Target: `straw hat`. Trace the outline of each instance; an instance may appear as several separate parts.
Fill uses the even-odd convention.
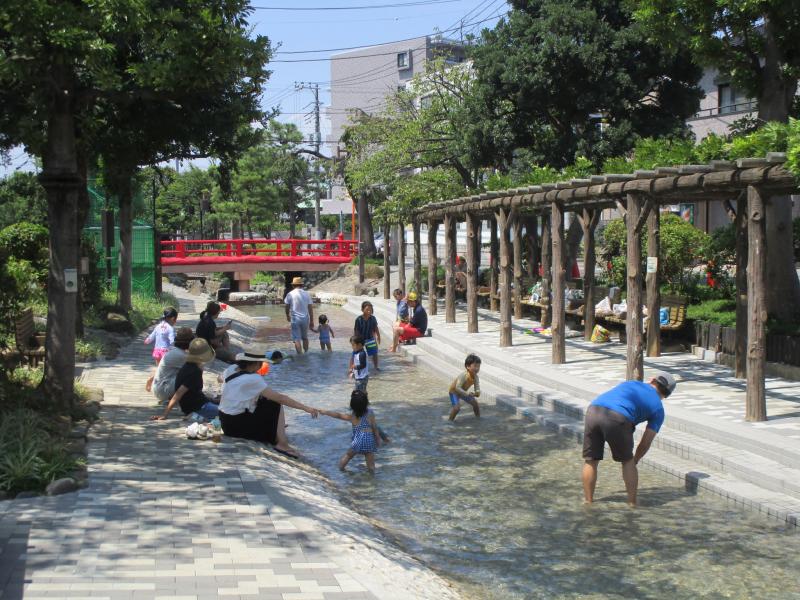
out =
[[[200,364],[204,364],[214,359],[215,353],[207,341],[203,338],[195,338],[189,345],[186,358],[186,362]]]
[[[191,328],[187,327],[180,327],[176,332],[174,343],[175,346],[182,349],[187,349],[190,343],[194,338],[194,333]]]
[[[300,286],[304,285],[303,278],[298,276],[299,277],[294,277],[292,280],[291,285],[296,286]]]
[[[266,359],[264,351],[260,352],[251,349],[243,352],[239,353],[235,356],[235,361],[238,362],[242,361],[253,362],[264,362]]]

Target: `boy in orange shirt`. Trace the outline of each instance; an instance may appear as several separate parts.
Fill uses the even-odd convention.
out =
[[[460,410],[462,401],[471,405],[476,417],[480,417],[480,408],[476,398],[480,396],[480,388],[478,375],[481,365],[481,360],[476,354],[469,354],[465,360],[465,371],[456,378],[452,383],[449,389],[449,395],[452,407],[449,416],[449,421],[454,421],[456,416]],[[471,395],[468,390],[474,386],[474,390]]]

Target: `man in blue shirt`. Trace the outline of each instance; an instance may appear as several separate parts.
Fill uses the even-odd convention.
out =
[[[592,503],[597,479],[598,462],[603,459],[605,442],[611,447],[613,461],[622,462],[622,474],[630,507],[636,505],[638,478],[637,464],[646,453],[664,421],[665,414],[662,403],[675,389],[676,383],[673,377],[666,373],[661,373],[646,383],[638,381],[626,381],[597,397],[587,409],[585,419],[583,452],[584,464],[582,474],[585,502]],[[647,426],[634,453],[634,431],[637,424],[647,421]]]

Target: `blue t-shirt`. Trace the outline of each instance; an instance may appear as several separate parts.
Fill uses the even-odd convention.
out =
[[[408,319],[409,313],[409,308],[407,304],[404,300],[398,300],[396,307],[396,318],[402,320]]]
[[[665,418],[665,414],[659,393],[650,384],[638,381],[626,381],[597,397],[591,404],[592,405],[604,407],[619,413],[635,425],[647,420],[647,428],[658,432]]]

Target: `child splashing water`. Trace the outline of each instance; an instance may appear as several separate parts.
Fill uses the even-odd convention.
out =
[[[172,307],[168,307],[164,309],[162,319],[144,341],[145,344],[155,343],[152,356],[154,358],[156,367],[174,344],[175,334],[174,326],[178,317],[178,313],[176,309]],[[146,383],[146,390],[150,393],[155,375],[155,370]]]
[[[331,341],[331,337],[336,337],[331,327],[328,323],[328,317],[324,314],[320,314],[318,318],[318,328],[315,330],[312,327],[312,331],[316,331],[319,333],[319,341],[321,350],[325,351],[332,352]]]
[[[476,354],[469,354],[465,360],[465,371],[460,374],[452,383],[449,389],[449,395],[451,403],[451,410],[449,416],[449,421],[454,421],[461,408],[461,401],[470,404],[476,417],[480,417],[480,408],[477,399],[480,395],[480,387],[478,375],[481,365],[481,360]],[[472,394],[468,391],[472,386],[473,388]]]
[[[375,453],[381,444],[381,438],[373,411],[369,407],[368,395],[360,390],[354,390],[351,395],[350,406],[352,414],[346,414],[330,411],[319,411],[322,415],[350,422],[352,426],[352,434],[350,447],[340,460],[339,465],[340,470],[345,471],[347,465],[356,454],[364,454],[367,469],[373,475],[375,471]]]

